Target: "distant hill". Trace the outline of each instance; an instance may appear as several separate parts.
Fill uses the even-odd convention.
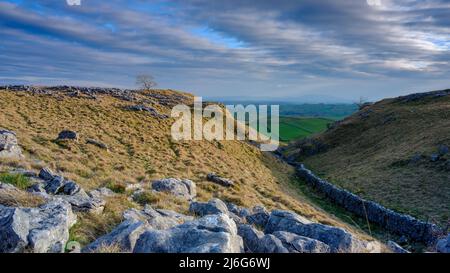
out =
[[[237,104],[248,105],[252,104],[257,105],[279,105],[280,116],[290,116],[313,117],[321,117],[330,118],[335,120],[344,118],[352,114],[358,110],[358,106],[355,104],[350,104],[340,103],[336,104],[330,103],[299,103],[279,101],[259,101],[231,100],[229,101],[225,100],[220,102],[226,105],[235,105]]]
[[[325,132],[310,139],[298,141],[286,148],[285,154],[304,164],[322,177],[367,199],[376,201],[390,208],[427,220],[439,223],[445,227],[450,221],[450,156],[449,152],[450,142],[450,90],[414,94],[396,98],[383,100],[367,106],[341,121],[336,122]]]

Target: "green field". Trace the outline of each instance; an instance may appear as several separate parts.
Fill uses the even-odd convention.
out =
[[[245,106],[253,104],[254,105],[279,105],[279,126],[280,134],[279,138],[281,142],[286,142],[307,137],[311,135],[325,131],[328,124],[345,118],[358,110],[358,106],[355,104],[331,104],[319,103],[313,104],[303,103],[291,103],[272,101],[230,101],[222,100],[221,102],[227,105],[233,105],[240,104]],[[267,123],[270,131],[270,119]],[[246,125],[255,126],[246,121]],[[247,119],[249,118],[247,114]]]
[[[289,141],[306,137],[319,132],[326,130],[328,124],[333,122],[333,119],[324,118],[292,117],[280,117],[280,123],[279,127],[280,133],[280,141],[288,142]]]
[[[336,119],[329,118],[313,117],[301,117],[281,116],[279,119],[279,137],[280,141],[284,142],[288,142],[294,140],[299,139],[318,133],[325,131],[327,128],[327,124],[334,122]],[[270,131],[270,121],[268,121],[268,126]]]

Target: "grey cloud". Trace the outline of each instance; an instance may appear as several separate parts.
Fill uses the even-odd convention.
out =
[[[330,85],[339,89],[342,97],[352,97],[356,91],[352,89],[358,81],[358,90],[379,90],[381,80],[392,85],[385,87],[386,92],[395,92],[394,88],[409,87],[412,79],[420,79],[425,87],[428,82],[430,87],[445,86],[444,78],[450,78],[449,3],[439,0],[418,1],[380,0],[381,6],[369,6],[366,1],[307,0],[303,1],[236,1],[232,0],[134,1],[114,0],[110,1],[90,0],[77,7],[71,7],[59,1],[42,0],[38,1],[25,1],[19,6],[6,2],[0,4],[0,35],[6,38],[0,41],[0,61],[1,81],[23,80],[50,83],[67,81],[89,84],[132,86],[135,74],[148,71],[154,74],[164,86],[190,90],[212,96],[247,93],[256,96],[277,92],[284,96],[313,92],[328,92]],[[241,43],[239,47],[232,47],[220,40],[215,40],[216,35]],[[317,80],[326,81],[327,85],[313,85]],[[207,29],[203,36],[193,30]],[[290,86],[283,90],[274,86]]]

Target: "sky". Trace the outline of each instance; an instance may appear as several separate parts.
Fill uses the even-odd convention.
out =
[[[186,91],[209,98],[272,99],[292,101],[313,99],[319,101],[356,101],[361,97],[372,100],[412,93],[450,88],[450,0],[306,0],[302,1],[282,0],[176,0],[172,1],[118,0],[0,0],[0,84],[22,84],[100,86],[136,88],[135,79],[137,74],[151,74],[161,87]]]

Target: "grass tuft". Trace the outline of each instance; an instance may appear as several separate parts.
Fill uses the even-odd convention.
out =
[[[31,186],[31,183],[29,178],[21,174],[15,174],[5,173],[1,173],[0,176],[0,182],[1,182],[13,185],[18,188],[24,190]]]

